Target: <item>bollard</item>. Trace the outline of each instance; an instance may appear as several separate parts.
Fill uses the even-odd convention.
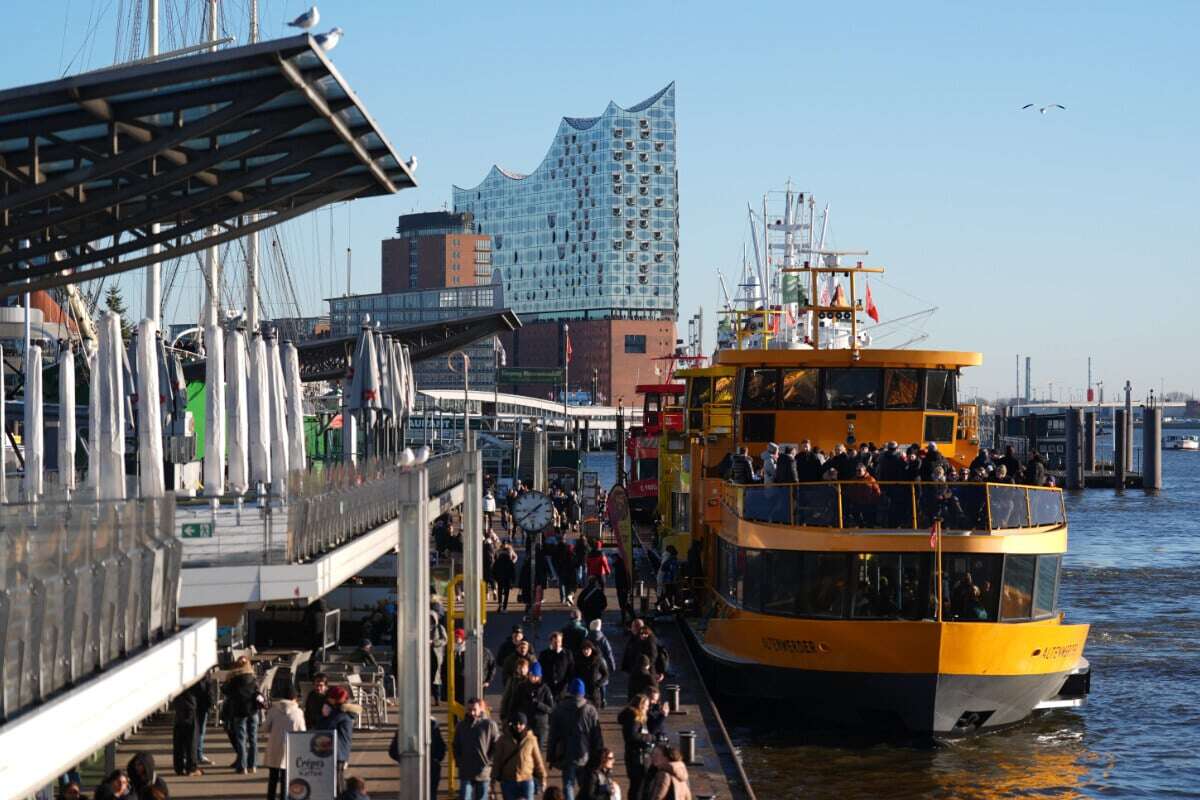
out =
[[[1143,438],[1142,465],[1143,488],[1148,491],[1157,491],[1162,489],[1161,429],[1162,421],[1162,411],[1161,407],[1143,409]]]
[[[635,589],[636,593],[639,599],[639,612],[642,617],[646,617],[649,612],[649,598],[647,588],[644,581],[637,581]]]
[[[691,729],[686,731],[680,731],[678,735],[679,739],[679,749],[682,755],[684,763],[690,765],[695,763],[696,749],[696,733]]]
[[[671,684],[663,687],[665,698],[669,704],[672,713],[680,713],[680,686],[676,684]]]

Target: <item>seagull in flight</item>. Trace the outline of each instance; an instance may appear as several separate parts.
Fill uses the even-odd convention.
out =
[[[1047,104],[1049,105],[1042,106],[1038,108],[1040,114],[1044,115],[1049,110],[1057,109],[1066,110],[1066,107],[1060,104]],[[1022,106],[1021,110],[1026,110],[1035,107],[1036,103],[1030,103]]]
[[[307,11],[292,21],[288,23],[288,26],[307,30],[312,28],[317,25],[320,19],[320,15],[317,6],[314,5]]]
[[[337,46],[343,34],[343,29],[336,27],[327,33],[319,34],[314,37],[316,42],[325,52],[329,52]]]

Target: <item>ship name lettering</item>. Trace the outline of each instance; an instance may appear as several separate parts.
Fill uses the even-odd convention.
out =
[[[1044,648],[1041,656],[1046,659],[1054,659],[1065,658],[1076,655],[1078,651],[1078,644],[1065,645],[1055,646]]]
[[[818,652],[817,642],[810,640],[780,639],[775,637],[762,637],[762,646],[769,651],[802,654],[812,654]]]

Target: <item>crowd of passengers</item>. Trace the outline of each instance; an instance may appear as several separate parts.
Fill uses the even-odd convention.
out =
[[[803,440],[798,446],[769,443],[756,462],[741,445],[718,465],[719,476],[737,484],[802,484],[829,481],[850,482],[843,490],[843,526],[876,527],[906,527],[939,519],[954,528],[988,527],[987,504],[983,492],[957,492],[950,484],[1004,484],[1042,487],[1056,485],[1053,477],[1048,475],[1044,458],[1036,451],[1023,464],[1009,445],[1002,456],[994,449],[980,448],[972,463],[962,468],[942,454],[934,441],[923,447],[914,443],[903,449],[893,440],[880,449],[873,442],[856,445],[836,444],[831,455]],[[1023,524],[1008,515],[1019,510],[1003,497],[992,500],[992,527],[1009,527]],[[830,524],[820,517],[832,510],[799,508],[798,513],[807,513],[810,519],[796,520],[801,524]],[[905,483],[918,484],[918,521],[912,519],[912,495]]]

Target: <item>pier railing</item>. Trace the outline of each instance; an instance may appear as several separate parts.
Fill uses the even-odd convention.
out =
[[[232,498],[225,498],[216,511],[204,502],[185,504],[180,510],[181,529],[187,544],[185,558],[188,567],[251,564],[295,564],[318,557],[394,519],[400,512],[400,476],[405,469],[384,461],[361,461],[356,465],[332,465],[292,477],[287,498],[266,497],[260,502],[243,502],[239,507]],[[437,497],[464,481],[465,465],[463,453],[452,453],[432,458],[423,466],[429,473],[429,497]]]
[[[176,631],[182,547],[175,535],[173,496],[155,499],[115,501],[44,500],[36,504],[0,504],[0,723],[11,719],[25,709],[50,699],[55,693]]]
[[[1057,488],[969,482],[897,482],[824,481],[812,483],[749,485],[726,483],[723,487],[723,502],[739,518],[751,521],[795,526],[841,529],[929,529],[939,517],[945,530],[983,531],[987,532],[1065,524],[1066,514],[1061,490]]]

